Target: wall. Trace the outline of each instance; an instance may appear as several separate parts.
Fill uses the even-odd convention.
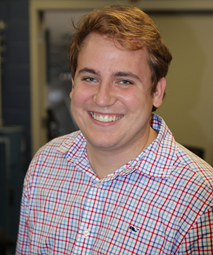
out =
[[[25,129],[27,149],[27,155],[26,166],[31,158],[31,146],[30,139],[31,141],[30,130],[30,93],[29,70],[29,12],[28,8],[29,2],[28,0],[0,0],[0,20],[3,20],[9,27],[2,34],[6,36],[4,44],[7,48],[6,52],[3,53],[4,62],[2,66],[2,100],[3,108],[2,112],[3,118],[3,126],[14,125],[19,125],[24,127]]]
[[[213,118],[211,110],[213,107],[213,102],[212,98],[213,92],[213,74],[212,70],[213,62],[213,48],[212,44],[213,38],[213,13],[209,12],[187,13],[184,12],[180,13],[168,13],[151,15],[158,26],[164,40],[172,53],[173,57],[167,79],[167,87],[166,96],[162,105],[157,112],[163,117],[174,135],[176,140],[180,143],[186,146],[192,146],[204,149],[204,159],[213,166],[213,136],[212,132],[213,126]]]

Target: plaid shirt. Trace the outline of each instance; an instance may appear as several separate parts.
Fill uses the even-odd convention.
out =
[[[177,143],[175,141],[170,131],[162,119],[154,114],[151,126],[158,132],[158,137],[137,157],[113,173],[100,180],[91,169],[86,150],[86,141],[80,131],[55,139],[39,150],[32,162],[25,179],[21,208],[19,232],[16,254],[104,254],[213,254],[213,171],[209,165]]]

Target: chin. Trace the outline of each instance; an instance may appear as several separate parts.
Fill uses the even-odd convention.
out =
[[[117,143],[113,140],[114,141],[104,138],[105,139],[101,138],[103,139],[97,139],[97,136],[96,139],[87,139],[87,142],[94,148],[106,150],[111,149],[115,147],[116,147]]]

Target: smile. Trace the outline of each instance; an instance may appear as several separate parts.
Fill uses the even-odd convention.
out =
[[[113,115],[108,116],[110,115],[97,115],[92,112],[90,112],[90,114],[92,117],[92,118],[101,122],[112,122],[117,120],[123,117],[123,115],[117,116],[115,115],[111,116]]]

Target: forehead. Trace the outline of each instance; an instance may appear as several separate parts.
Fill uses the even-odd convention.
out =
[[[95,33],[91,33],[85,39],[78,56],[78,67],[82,64],[94,64],[97,60],[97,64],[100,65],[100,64],[104,65],[104,62],[107,61],[106,64],[109,64],[111,59],[111,63],[115,68],[114,62],[120,66],[120,67],[125,66],[130,68],[134,66],[135,68],[135,64],[145,67],[146,65],[149,69],[148,61],[149,55],[148,57],[148,52],[145,47],[139,50],[133,50],[127,49],[120,44],[117,40],[109,38],[107,35],[102,35]]]

